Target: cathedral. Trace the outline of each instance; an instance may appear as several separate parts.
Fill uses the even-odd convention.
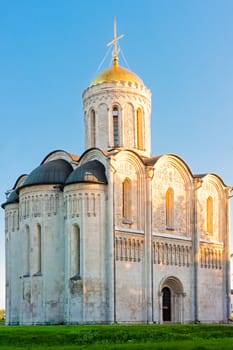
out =
[[[101,73],[94,79],[83,93],[83,110],[85,129],[85,151],[81,156],[62,150],[56,150],[47,155],[38,166],[27,175],[19,176],[2,206],[5,212],[6,272],[6,325],[55,324],[70,324],[159,323],[211,323],[228,322],[230,314],[229,198],[232,189],[216,174],[194,174],[182,158],[174,154],[151,156],[151,93],[139,76],[118,64],[119,38],[114,30],[112,66]]]

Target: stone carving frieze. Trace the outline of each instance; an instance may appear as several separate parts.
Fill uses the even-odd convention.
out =
[[[153,262],[154,264],[163,265],[172,265],[181,267],[189,267],[192,262],[191,258],[192,254],[191,255],[192,250],[191,246],[183,244],[175,244],[164,242],[153,242]]]
[[[100,205],[101,197],[99,193],[85,193],[79,192],[81,193],[77,193],[66,195],[64,201],[64,206],[65,218],[69,217],[73,218],[78,217],[82,214],[91,217],[98,215],[98,213],[100,209]]]
[[[5,220],[5,232],[14,232],[19,230],[19,213],[18,209],[13,209],[15,210],[10,210],[6,211]]]
[[[222,248],[218,248],[203,246],[202,247],[201,245],[199,254],[200,260],[200,264],[201,268],[212,269],[218,269],[218,270],[222,269],[222,255],[223,253]]]
[[[25,196],[21,199],[19,204],[20,220],[24,220],[30,218],[34,218],[43,216],[42,215],[45,210],[48,216],[55,215],[56,215],[58,210],[59,204],[59,196],[58,192],[53,194],[45,194],[31,195]]]
[[[125,236],[118,236],[120,237],[116,237],[116,260],[119,261],[140,262],[142,261],[143,257],[144,241],[140,239],[133,238],[129,238]]]

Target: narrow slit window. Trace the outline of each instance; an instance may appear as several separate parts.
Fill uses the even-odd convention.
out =
[[[131,199],[131,190],[132,192],[131,185],[131,180],[128,178],[126,178],[122,184],[122,202],[123,214],[123,218],[126,219],[131,220],[131,204],[132,206]]]
[[[91,143],[92,147],[95,147],[96,145],[96,115],[94,110],[92,110],[91,113]]]
[[[34,256],[35,262],[35,270],[34,270],[36,274],[40,274],[41,272],[41,226],[38,224],[36,228],[36,234],[34,244],[35,244],[34,249],[34,250],[35,258]]]
[[[73,225],[72,229],[71,244],[71,276],[74,278],[80,278],[81,269],[80,268],[80,229],[78,225]]]
[[[214,233],[213,232],[213,199],[210,195],[207,199],[206,205],[207,219],[206,217],[207,221],[207,232],[210,234]]]
[[[26,225],[25,230],[25,276],[29,276],[30,274],[30,230],[28,225]]]
[[[166,225],[167,229],[174,229],[174,192],[172,188],[169,188],[166,193]]]
[[[137,145],[138,149],[143,150],[144,146],[143,131],[143,120],[142,111],[139,107],[137,110]]]

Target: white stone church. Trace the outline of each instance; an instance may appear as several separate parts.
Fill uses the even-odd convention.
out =
[[[218,175],[212,174],[194,175],[183,159],[173,154],[151,156],[151,93],[140,77],[118,64],[118,38],[114,35],[113,65],[97,76],[83,93],[83,105],[85,125],[85,152],[79,156],[60,150],[53,151],[44,158],[40,165],[29,174],[20,176],[2,206],[5,210],[6,260],[6,324],[61,324],[112,323],[154,323],[227,322],[230,315],[229,198],[232,188],[226,185]]]

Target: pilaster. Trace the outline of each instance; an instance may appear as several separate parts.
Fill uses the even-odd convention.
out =
[[[194,282],[193,280],[194,288],[194,319],[195,323],[199,323],[199,298],[198,294],[199,276],[199,256],[200,236],[198,228],[198,214],[197,210],[198,192],[202,185],[202,180],[198,178],[195,178],[194,181],[193,203],[193,242],[194,264]]]
[[[145,255],[145,294],[147,309],[146,319],[147,323],[153,323],[153,271],[152,248],[152,180],[154,172],[153,167],[148,167],[145,169],[146,181],[146,186],[145,209],[145,251],[144,249]]]

